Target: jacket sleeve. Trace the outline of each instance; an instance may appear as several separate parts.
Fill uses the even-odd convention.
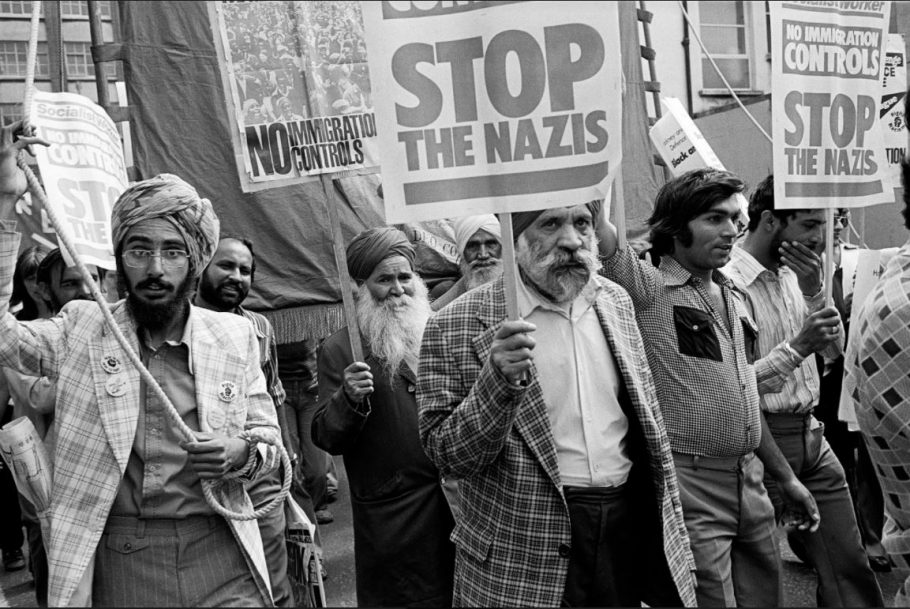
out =
[[[259,346],[253,327],[249,324],[248,341],[248,357],[244,372],[247,390],[247,416],[244,431],[270,438],[275,442],[280,442],[280,434],[274,402],[269,394],[265,378],[260,365]],[[280,463],[276,446],[267,442],[256,442],[256,449],[259,456],[256,464],[246,477],[251,481],[276,469]]]
[[[15,222],[2,222],[0,226],[0,366],[8,367],[30,376],[56,378],[59,364],[67,350],[65,328],[69,317],[75,310],[67,306],[61,314],[51,319],[32,322],[19,322],[9,311],[9,302],[12,291],[12,282],[20,238],[19,233],[15,232]]]
[[[526,387],[511,384],[488,359],[483,365],[474,383],[466,388],[463,379],[465,374],[434,315],[428,322],[424,334],[421,351],[417,387],[418,419],[421,442],[426,453],[443,475],[459,478],[469,477],[481,471],[496,459],[503,449],[526,391]]]
[[[353,357],[347,352],[341,341],[335,341],[330,337],[319,351],[317,360],[318,376],[318,402],[312,425],[311,434],[314,445],[334,455],[339,455],[355,444],[370,414],[370,401],[367,397],[361,404],[356,404],[349,399],[343,389],[343,371],[353,361]]]

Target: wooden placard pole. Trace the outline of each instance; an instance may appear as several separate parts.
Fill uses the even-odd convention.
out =
[[[343,304],[343,308],[348,330],[352,354],[355,361],[364,361],[363,351],[353,295],[351,288],[351,278],[348,270],[346,256],[336,201],[334,184],[330,175],[324,173],[319,176],[325,195],[330,227],[333,252],[338,273]]]
[[[512,213],[504,213],[500,217],[502,236],[502,246],[503,268],[504,287],[506,300],[507,320],[514,321],[519,319],[517,299],[518,276],[515,258],[512,219]]]
[[[615,210],[614,214],[615,224],[617,232],[617,250],[625,250],[627,246],[626,227],[626,218],[624,204],[625,199],[624,196],[622,172],[621,166],[615,177],[612,190],[613,194],[613,206]]]
[[[834,259],[834,208],[828,207],[825,211],[825,234],[826,232],[825,243],[824,278],[825,300],[825,307],[833,306],[833,281]]]

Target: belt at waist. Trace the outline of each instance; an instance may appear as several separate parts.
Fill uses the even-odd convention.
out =
[[[604,503],[609,503],[625,496],[628,489],[628,483],[623,485],[608,487],[585,487],[563,486],[564,495],[567,502]]]
[[[227,522],[222,516],[192,516],[182,519],[145,519],[123,516],[110,516],[107,521],[104,532],[105,534],[119,533],[134,534],[138,536],[168,536],[186,534],[198,531],[210,530],[222,526],[226,526]]]
[[[784,433],[789,432],[802,432],[810,421],[813,415],[811,410],[806,412],[797,414],[795,413],[763,413],[769,428],[774,432]]]
[[[691,469],[708,469],[720,471],[737,471],[754,458],[754,453],[750,452],[744,455],[736,456],[718,457],[686,454],[673,451],[673,455],[674,461],[677,467],[683,467]]]

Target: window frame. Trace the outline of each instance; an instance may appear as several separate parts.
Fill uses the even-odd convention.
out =
[[[756,83],[758,78],[756,56],[757,30],[753,2],[742,0],[743,12],[743,22],[741,26],[727,26],[732,27],[742,27],[744,34],[744,43],[745,49],[743,54],[712,54],[713,59],[745,59],[747,63],[748,77],[748,84],[744,87],[732,86],[733,91],[738,95],[759,95],[763,92],[756,89]],[[705,67],[702,62],[708,59],[700,46],[695,42],[689,57],[692,80],[692,88],[702,97],[731,97],[730,91],[724,87],[706,87],[705,82]],[[723,27],[725,24],[703,23],[701,16],[701,7],[705,2],[701,1],[689,3],[690,8],[689,13],[692,23],[704,43],[704,38],[702,26]],[[708,70],[713,74],[714,70],[713,66],[707,65]]]

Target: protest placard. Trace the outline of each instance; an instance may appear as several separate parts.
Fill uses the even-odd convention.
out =
[[[342,0],[334,2],[255,1],[211,3],[215,48],[218,54],[241,187],[248,192],[309,181],[321,174],[375,172],[379,163],[370,79],[359,0]]]
[[[881,78],[890,13],[890,1],[823,1],[795,0],[770,2],[770,17],[772,60],[772,115],[773,165],[775,177],[775,206],[781,208],[812,208],[857,207],[893,201],[893,190],[888,177],[882,127],[879,117],[881,102]]]
[[[904,106],[907,87],[907,76],[906,53],[904,38],[902,34],[888,34],[882,82],[882,99],[880,113],[884,135],[889,174],[895,187],[899,187],[901,172],[900,164],[906,153],[907,135],[907,119]]]
[[[447,2],[385,1],[364,3],[363,12],[377,121],[387,222],[405,222],[493,212],[510,212],[547,208],[605,198],[621,161],[621,76],[618,13],[615,3],[561,2]]]
[[[673,177],[678,177],[686,172],[709,167],[720,170],[726,170],[725,166],[715,153],[705,137],[677,98],[668,97],[661,100],[667,111],[649,130],[649,137]],[[742,194],[737,194],[736,197],[743,211],[743,222],[748,224],[748,202]]]
[[[115,269],[111,239],[110,218],[113,205],[128,184],[121,142],[116,126],[103,109],[89,99],[73,93],[50,93],[35,91],[31,115],[38,136],[50,142],[50,147],[33,146],[49,204],[63,224],[59,229],[66,232],[83,262],[109,269]],[[71,266],[74,262],[66,248],[62,248],[65,259]]]

